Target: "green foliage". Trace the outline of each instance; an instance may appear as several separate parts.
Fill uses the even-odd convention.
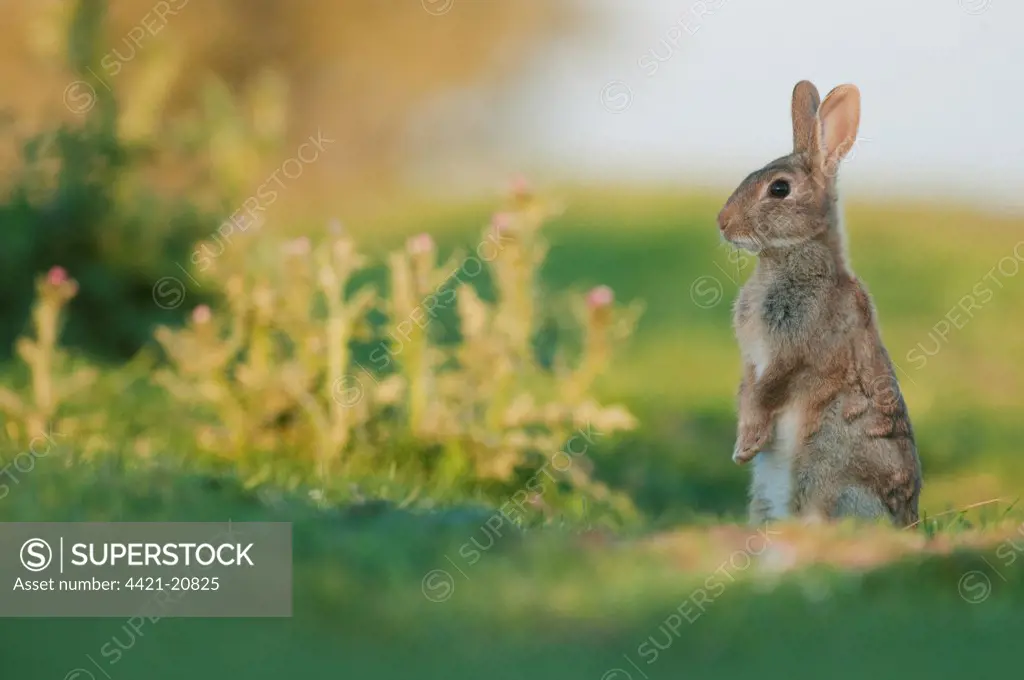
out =
[[[591,515],[606,513],[621,520],[633,516],[632,504],[594,479],[586,453],[598,440],[635,426],[634,418],[622,405],[602,406],[592,396],[592,384],[608,367],[614,349],[631,334],[640,308],[615,306],[610,289],[596,289],[586,301],[576,300],[576,334],[583,339],[577,351],[549,347],[550,361],[542,363],[534,340],[547,298],[538,288],[537,273],[546,254],[540,232],[548,215],[541,203],[524,192],[482,234],[479,247],[469,255],[454,254],[440,266],[433,240],[423,233],[389,256],[387,295],[357,281],[366,264],[351,237],[337,229],[315,245],[305,238],[283,243],[268,237],[223,246],[215,257],[209,242],[198,245],[207,271],[195,273],[227,295],[223,313],[199,305],[184,329],[160,328],[156,337],[171,362],[155,376],[179,404],[200,448],[240,469],[252,484],[297,475],[327,500],[337,492],[336,479],[363,480],[388,472],[418,495],[424,490],[509,498],[524,516]],[[492,275],[494,301],[486,302],[471,284],[486,268]],[[444,308],[458,309],[458,323],[453,341],[437,319]],[[351,352],[358,342],[367,347],[363,364]],[[384,314],[384,325],[372,323],[373,314]]]
[[[144,343],[161,310],[153,305],[152,284],[165,271],[167,259],[184,258],[203,222],[191,206],[166,202],[143,191],[125,193],[125,181],[139,170],[138,163],[102,121],[93,121],[81,127],[66,127],[28,142],[25,152],[25,165],[15,177],[0,207],[0,220],[4,225],[5,246],[0,252],[0,304],[9,311],[0,324],[0,347],[10,348],[14,337],[22,331],[33,298],[35,277],[55,266],[62,266],[82,284],[82,291],[71,306],[67,342],[102,354],[127,357]],[[151,221],[153,214],[165,216],[154,226]]]

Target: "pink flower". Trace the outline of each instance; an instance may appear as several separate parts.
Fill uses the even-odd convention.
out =
[[[47,283],[52,286],[57,287],[65,283],[69,280],[68,274],[64,268],[60,266],[54,266],[49,271],[47,275]]]
[[[502,212],[500,213],[496,213],[492,218],[491,225],[495,232],[499,234],[504,233],[510,230],[514,222],[514,215],[509,212]]]
[[[614,301],[614,293],[612,289],[605,285],[601,285],[594,288],[588,292],[586,299],[588,307],[592,309],[601,309],[610,306]]]
[[[304,236],[293,240],[283,243],[282,249],[287,255],[296,256],[300,256],[308,254],[312,248],[308,237]]]
[[[193,322],[200,325],[207,323],[211,320],[212,313],[208,305],[199,305],[193,309],[192,316]]]
[[[410,254],[415,255],[432,252],[435,247],[434,241],[430,235],[426,233],[421,233],[409,239],[407,243],[407,249]]]
[[[510,183],[510,187],[512,195],[517,198],[524,198],[531,195],[532,191],[529,183],[524,176],[518,175],[513,178]]]
[[[328,231],[330,235],[336,237],[341,236],[344,232],[344,226],[340,219],[336,218],[332,218],[328,223]]]

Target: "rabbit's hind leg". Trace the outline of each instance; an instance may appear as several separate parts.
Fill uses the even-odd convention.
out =
[[[828,514],[835,519],[852,518],[867,520],[876,520],[884,517],[891,519],[890,512],[880,498],[867,488],[860,486],[846,486],[838,492]]]

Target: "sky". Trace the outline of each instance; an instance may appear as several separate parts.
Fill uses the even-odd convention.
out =
[[[617,181],[717,187],[736,185],[747,173],[791,149],[790,94],[797,80],[811,79],[824,97],[833,86],[854,82],[862,92],[860,141],[841,171],[844,189],[855,195],[944,196],[1001,209],[1024,207],[1024,96],[1020,90],[1024,80],[1024,3],[1017,0],[789,0],[779,3],[756,0],[587,0],[587,5],[604,19],[601,29],[561,40],[540,57],[520,84],[499,103],[501,138],[505,140],[499,166],[575,181]]]

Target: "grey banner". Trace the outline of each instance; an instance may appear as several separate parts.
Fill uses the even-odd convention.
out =
[[[176,617],[290,617],[292,613],[292,525],[288,523],[0,523],[0,617],[139,617],[153,619]]]

